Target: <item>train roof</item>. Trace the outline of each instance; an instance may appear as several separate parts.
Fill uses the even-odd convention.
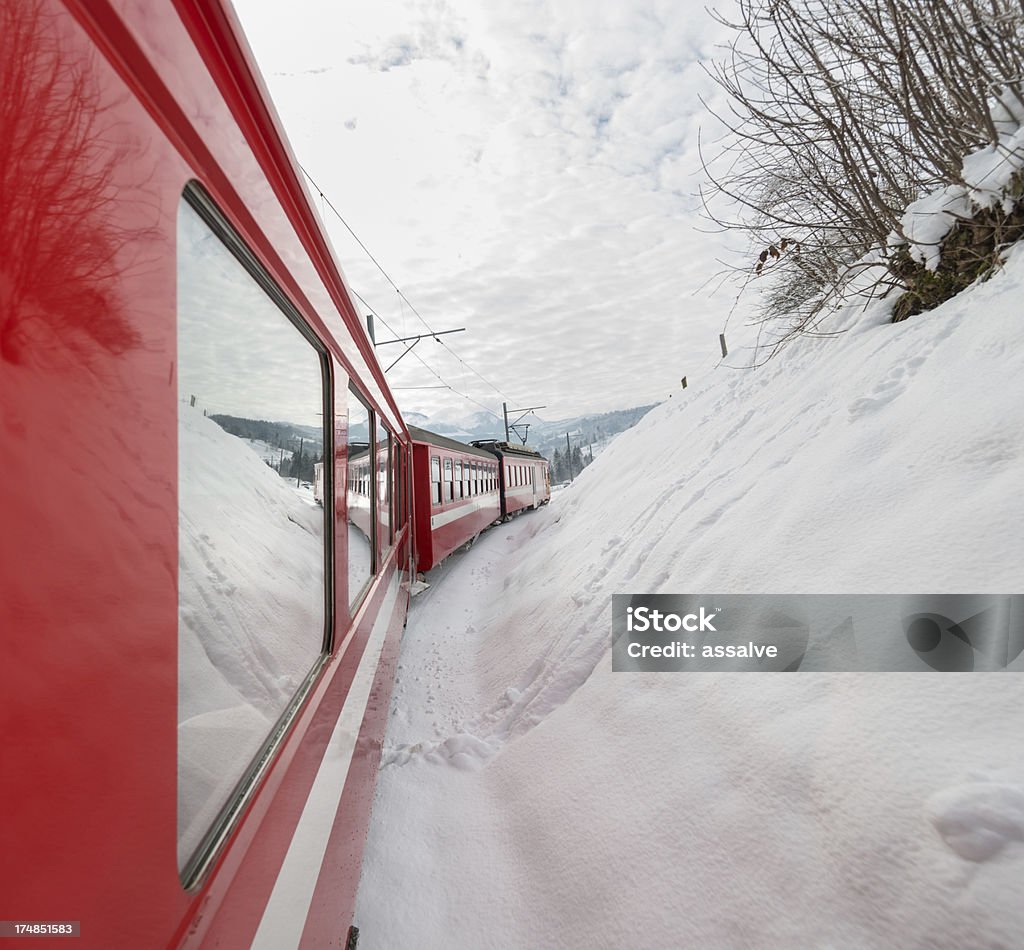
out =
[[[407,426],[411,439],[415,442],[421,442],[473,455],[490,460],[494,459],[494,453],[478,447],[474,444],[465,443],[412,425]]]
[[[528,446],[493,440],[474,440],[472,445],[485,449],[490,452],[502,456],[507,455],[524,457],[547,462],[546,458],[538,452]]]

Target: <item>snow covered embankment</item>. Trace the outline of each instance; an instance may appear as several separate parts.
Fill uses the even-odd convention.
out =
[[[1024,721],[1017,675],[890,675],[612,674],[609,655],[611,594],[635,592],[1020,592],[1024,585],[1024,327],[1018,303],[1024,293],[1024,259],[1018,251],[1000,274],[927,314],[889,326],[887,302],[840,313],[830,328],[848,331],[839,339],[802,339],[756,373],[720,369],[653,412],[617,440],[550,508],[490,533],[444,577],[410,622],[357,915],[368,947],[795,947],[990,947],[1018,945],[1024,922],[1019,882],[1024,874]]]
[[[179,425],[180,481],[179,573],[179,861],[185,861],[319,655],[323,628],[323,510],[300,496],[262,460],[246,440],[234,437],[197,411],[182,406]]]

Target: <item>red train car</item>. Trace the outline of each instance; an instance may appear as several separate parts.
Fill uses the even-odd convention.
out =
[[[505,518],[524,510],[537,508],[549,502],[551,495],[549,462],[543,456],[526,446],[490,440],[478,440],[471,444],[493,454],[499,461],[501,500],[501,516]]]
[[[419,572],[429,570],[501,517],[500,479],[497,459],[493,453],[410,425],[409,430],[412,441],[416,560]]]
[[[408,436],[230,7],[216,0],[155,0],[144,4],[89,0],[0,0],[1,141],[0,372],[4,433],[0,607],[5,673],[2,702],[3,765],[0,769],[0,920],[55,934],[76,921],[82,947],[344,947],[349,929],[400,633],[406,616],[411,548]],[[322,507],[297,487],[323,455]]]

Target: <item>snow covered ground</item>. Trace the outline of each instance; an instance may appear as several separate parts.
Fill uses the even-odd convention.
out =
[[[803,339],[755,373],[720,368],[621,435],[549,508],[493,530],[433,572],[431,589],[416,599],[405,638],[357,909],[361,948],[820,947],[992,948],[1024,946],[1024,706],[1017,674],[629,674],[610,671],[611,598],[614,593],[880,593],[1024,591],[1024,256],[1018,251],[1002,273],[938,309],[894,326],[886,322],[891,301],[839,313],[828,329],[846,331],[834,339]]]
[[[324,515],[307,488],[295,487],[295,479],[282,479],[262,459],[249,442],[230,434],[200,412],[182,404],[179,416],[180,503],[179,566],[179,864],[185,863],[321,653],[324,627]]]

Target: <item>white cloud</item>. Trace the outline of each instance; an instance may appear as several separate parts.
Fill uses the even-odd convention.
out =
[[[501,397],[457,364],[448,346],[513,399],[548,405],[547,418],[658,401],[715,356],[730,298],[694,295],[716,268],[721,241],[702,233],[695,194],[701,179],[696,130],[709,120],[697,98],[714,90],[699,64],[723,33],[699,3],[545,0],[482,3],[406,0],[364,5],[301,0],[284,7],[261,0],[237,0],[238,11],[299,158],[421,313],[434,328],[468,327],[441,347],[426,340],[415,351],[452,384],[500,411]],[[417,332],[418,322],[337,223],[327,220],[350,282],[400,334]],[[442,390],[399,392],[407,409],[464,413],[473,406]],[[410,355],[390,375],[395,386],[436,385],[436,380]]]

